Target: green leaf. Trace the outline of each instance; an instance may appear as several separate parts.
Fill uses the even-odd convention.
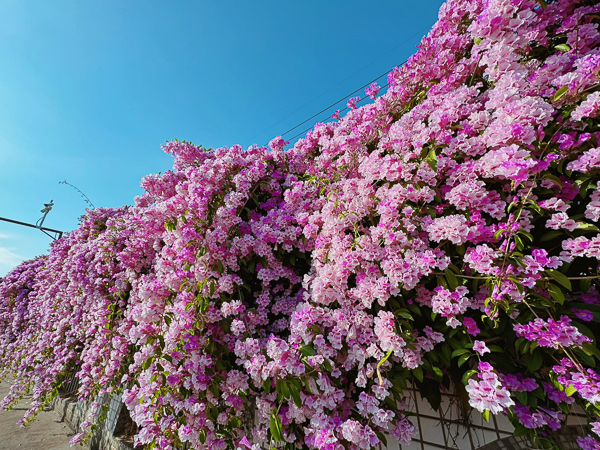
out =
[[[281,385],[282,393],[284,398],[289,398],[291,395],[288,382],[286,380],[282,380]]]
[[[421,382],[423,382],[423,371],[421,367],[418,367],[414,369],[413,368],[412,372],[415,377]]]
[[[474,375],[478,372],[477,371],[472,369],[467,371],[463,374],[462,381],[464,385],[466,385],[468,384],[468,380]]]
[[[453,358],[457,356],[459,356],[466,353],[470,353],[470,350],[465,348],[461,348],[452,352],[451,357]]]
[[[485,410],[482,414],[482,417],[487,421],[485,422],[489,422],[490,411],[489,410]]]
[[[589,178],[582,182],[582,183],[579,189],[579,194],[582,199],[585,199],[587,195],[588,188],[592,181],[592,178]]]
[[[582,344],[583,348],[589,353],[595,356],[600,360],[600,350],[595,346],[588,342],[586,342]]]
[[[387,439],[384,434],[380,431],[375,431],[375,433],[383,445],[384,448],[387,447],[388,443],[387,444]]]
[[[442,370],[438,367],[436,366],[432,366],[432,370],[433,372],[434,378],[440,381],[443,379],[443,374]]]
[[[425,159],[425,162],[427,162],[431,168],[431,169],[435,171],[437,166],[437,156],[435,150],[436,149],[431,149]]]
[[[511,392],[511,395],[521,403],[525,405],[528,404],[527,399],[528,397],[527,392]]]
[[[315,354],[315,352],[313,347],[309,345],[302,345],[298,347],[303,356],[314,356]]]
[[[556,270],[552,269],[549,269],[545,271],[545,272],[556,281],[570,291],[572,291],[572,286],[570,280],[562,273]]]
[[[446,268],[445,273],[445,274],[448,284],[451,289],[451,290],[455,290],[458,286],[459,284],[457,278],[452,270]]]
[[[405,309],[400,309],[396,311],[395,310],[395,315],[398,316],[402,317],[409,320],[414,320],[413,316]]]
[[[553,175],[549,173],[545,173],[542,178],[551,180],[553,182],[559,187],[559,190],[562,190],[562,184],[559,178],[554,175]],[[568,86],[567,89],[568,91]]]
[[[590,231],[600,231],[600,229],[595,225],[589,223],[585,223],[581,222],[579,224],[578,222],[577,230]]]
[[[558,89],[554,95],[553,100],[558,100],[569,91],[569,87],[568,86],[564,86],[559,89]]]
[[[520,424],[518,424],[515,428],[513,432],[513,436],[518,437],[525,436],[527,433],[528,435],[528,429],[524,426]]]
[[[215,293],[216,287],[215,281],[213,280],[212,279],[209,285],[209,295],[211,296]]]
[[[479,45],[482,41],[482,38],[476,37],[475,36],[474,41],[475,45]]]
[[[550,282],[549,286],[548,291],[553,299],[558,303],[562,305],[565,301],[565,297],[561,289],[557,286]]]
[[[539,242],[543,242],[548,241],[554,239],[559,236],[564,235],[564,232],[557,230],[552,230],[542,235]]]
[[[470,353],[466,354],[461,355],[458,361],[458,367],[460,367],[465,363],[467,362],[471,355]]]
[[[419,306],[415,303],[407,305],[409,306],[406,307],[416,315],[418,316],[422,316]]]
[[[508,277],[510,281],[512,281],[515,286],[516,286],[519,293],[523,293],[524,289],[522,283],[517,279],[513,277]],[[515,240],[517,237],[518,236],[515,236]]]
[[[277,416],[275,412],[271,412],[270,423],[270,428],[271,434],[276,441],[283,441],[282,429],[282,425],[280,420],[278,416]]]
[[[576,392],[577,392],[576,388],[572,385],[569,385],[565,390],[565,394],[570,397],[571,396]]]
[[[567,52],[571,50],[571,48],[569,45],[565,44],[558,44],[560,45],[556,45],[555,48],[563,52]]]
[[[435,278],[437,278],[438,285],[444,287],[444,288],[448,288],[448,285],[444,276],[439,275]]]
[[[580,288],[582,291],[587,293],[591,284],[591,280],[592,281],[590,278],[586,278],[579,281],[579,284]]]
[[[514,235],[513,237],[516,244],[516,246],[519,251],[523,251],[524,249],[524,245],[521,239],[518,235]]]
[[[296,386],[295,386],[291,384],[289,386],[289,390],[294,403],[296,407],[301,408],[302,406],[301,397],[299,392]]]
[[[282,380],[281,379],[277,379],[276,382],[277,401],[279,403],[281,403],[283,400],[283,395],[281,386],[282,382]]]
[[[531,372],[533,373],[540,369],[542,365],[543,360],[542,355],[540,351],[533,351],[533,356],[527,359],[527,369]]]
[[[269,379],[265,380],[264,380],[261,385],[263,389],[267,395],[270,391],[271,387],[271,380]]]
[[[142,368],[143,370],[147,370],[150,366],[154,360],[154,357],[150,357],[143,363]]]

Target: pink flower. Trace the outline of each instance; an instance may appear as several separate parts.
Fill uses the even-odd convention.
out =
[[[376,82],[375,82],[365,89],[365,93],[372,99],[374,100],[377,96],[381,88],[378,86]]]
[[[450,216],[441,217],[434,219],[430,225],[425,229],[429,234],[430,239],[436,242],[439,242],[443,240],[448,240],[455,244],[459,245],[467,241],[470,237],[474,236],[474,231],[469,226],[467,219],[461,215],[448,215]]]
[[[476,339],[473,346],[473,350],[480,354],[480,355],[484,355],[486,353],[490,352],[489,348],[486,346],[485,342],[477,340]]]
[[[492,372],[485,372],[480,375],[480,381],[473,378],[469,379],[466,389],[469,395],[469,404],[474,408],[482,412],[488,410],[493,414],[497,414],[514,405],[514,403],[505,387],[502,386],[496,374]]]
[[[567,164],[567,169],[584,173],[588,172],[592,169],[600,167],[600,148],[592,148],[592,149],[585,151],[578,159]]]
[[[586,117],[595,117],[598,110],[600,110],[600,92],[593,92],[571,113],[571,117],[575,120],[579,121]]]

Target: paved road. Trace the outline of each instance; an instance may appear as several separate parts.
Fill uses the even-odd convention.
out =
[[[61,422],[57,414],[52,411],[41,412],[31,424],[25,427],[21,427],[15,423],[23,416],[27,408],[28,400],[25,398],[9,412],[0,410],[0,450],[66,450],[70,449],[69,440],[74,434],[65,422]],[[9,388],[9,384],[3,381],[0,385],[0,400],[4,398]],[[77,445],[72,448],[73,450],[81,449],[84,447]]]

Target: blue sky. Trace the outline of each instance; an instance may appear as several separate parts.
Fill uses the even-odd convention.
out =
[[[190,140],[205,147],[264,144],[408,58],[435,20],[442,1],[294,1],[106,1],[98,2],[31,0],[0,0],[0,207],[0,216],[30,222],[40,219],[42,205],[53,198],[55,205],[44,225],[67,231],[75,228],[87,205],[75,190],[58,182],[64,179],[82,189],[96,206],[118,206],[131,203],[142,192],[138,184],[143,176],[171,168],[172,159],[161,151],[160,145],[171,139]],[[39,231],[0,221],[0,277],[21,261],[46,252],[50,239]]]

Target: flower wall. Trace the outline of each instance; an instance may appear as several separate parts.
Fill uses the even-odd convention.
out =
[[[517,435],[527,435],[540,448],[554,448],[571,409],[579,406],[590,419],[578,442],[582,449],[600,449],[600,377],[598,373],[600,322],[600,194],[596,187],[600,176],[600,5],[592,1],[475,0],[444,3],[436,24],[407,63],[389,74],[389,90],[380,96],[376,85],[367,89],[374,102],[357,109],[353,99],[348,114],[332,123],[319,124],[288,151],[280,137],[266,147],[208,149],[175,140],[163,148],[175,157],[172,171],[143,178],[144,194],[130,207],[89,210],[76,230],[54,243],[49,254],[20,265],[0,281],[0,375],[14,382],[4,408],[30,390],[34,402],[22,421],[27,422],[53,398],[64,378],[75,371],[81,380],[80,399],[93,400],[99,393],[119,391],[139,429],[135,441],[149,448],[246,449],[270,448],[369,449],[386,442],[386,435],[408,444],[415,431],[405,401],[408,386],[415,386],[435,409],[444,390],[453,390],[487,419],[496,414],[508,415]],[[101,417],[91,417],[72,442],[83,440]]]

